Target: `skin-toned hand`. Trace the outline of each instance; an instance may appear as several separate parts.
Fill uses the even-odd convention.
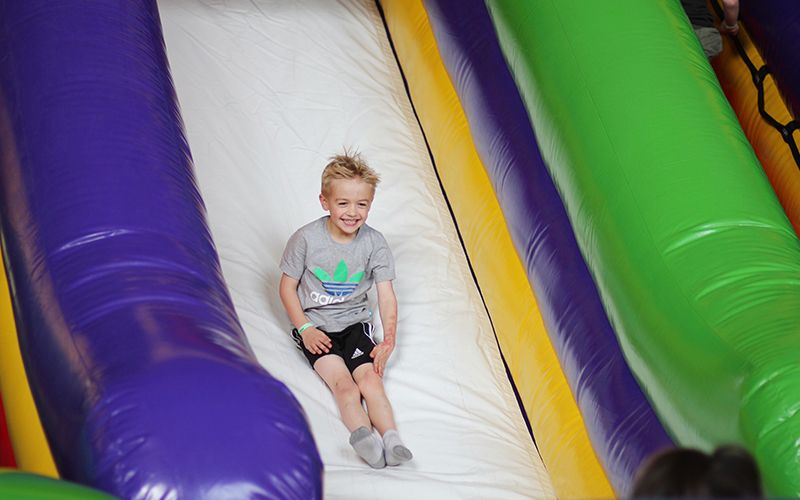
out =
[[[301,335],[305,347],[311,352],[315,354],[319,354],[328,353],[332,345],[330,338],[320,330],[312,326],[303,331]]]
[[[382,377],[388,360],[394,348],[394,344],[389,342],[384,341],[374,347],[370,355],[373,361],[375,372]]]

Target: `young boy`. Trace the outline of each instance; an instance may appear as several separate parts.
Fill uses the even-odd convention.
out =
[[[396,429],[392,408],[384,390],[382,378],[388,359],[394,349],[397,318],[397,305],[392,283],[394,277],[394,262],[386,241],[380,233],[365,224],[374,196],[379,177],[357,153],[333,156],[323,171],[320,204],[329,214],[300,228],[289,239],[280,264],[283,273],[280,284],[281,300],[295,329],[291,333],[311,365],[332,391],[344,423],[351,433],[349,441],[359,456],[375,469],[411,460],[412,454],[403,444]],[[377,287],[379,310],[385,338],[377,346],[373,340],[367,294],[374,281]],[[383,437],[382,441],[372,433],[373,425]],[[362,408],[361,397],[366,400],[368,413]]]

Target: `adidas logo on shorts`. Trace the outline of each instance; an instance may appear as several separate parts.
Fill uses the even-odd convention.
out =
[[[356,348],[356,349],[351,357],[351,359],[354,359],[364,354],[359,348]]]

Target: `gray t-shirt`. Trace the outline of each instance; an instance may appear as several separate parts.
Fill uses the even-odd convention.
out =
[[[367,293],[373,283],[395,279],[394,261],[387,243],[382,234],[365,224],[361,227],[353,240],[346,244],[337,243],[332,238],[327,227],[328,215],[299,228],[288,241],[280,263],[280,270],[290,277],[299,280],[298,295],[305,314],[314,325],[328,332],[338,332],[355,323],[369,321],[371,314],[368,305]]]

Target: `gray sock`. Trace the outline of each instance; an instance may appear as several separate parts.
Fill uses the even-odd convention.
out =
[[[385,451],[385,460],[387,465],[394,466],[399,465],[412,459],[413,457],[411,452],[402,442],[397,431],[393,429],[387,431],[383,436]]]
[[[382,443],[372,432],[369,428],[362,426],[351,433],[349,440],[350,444],[355,450],[357,454],[373,468],[381,468],[385,467],[386,463],[384,456]]]

